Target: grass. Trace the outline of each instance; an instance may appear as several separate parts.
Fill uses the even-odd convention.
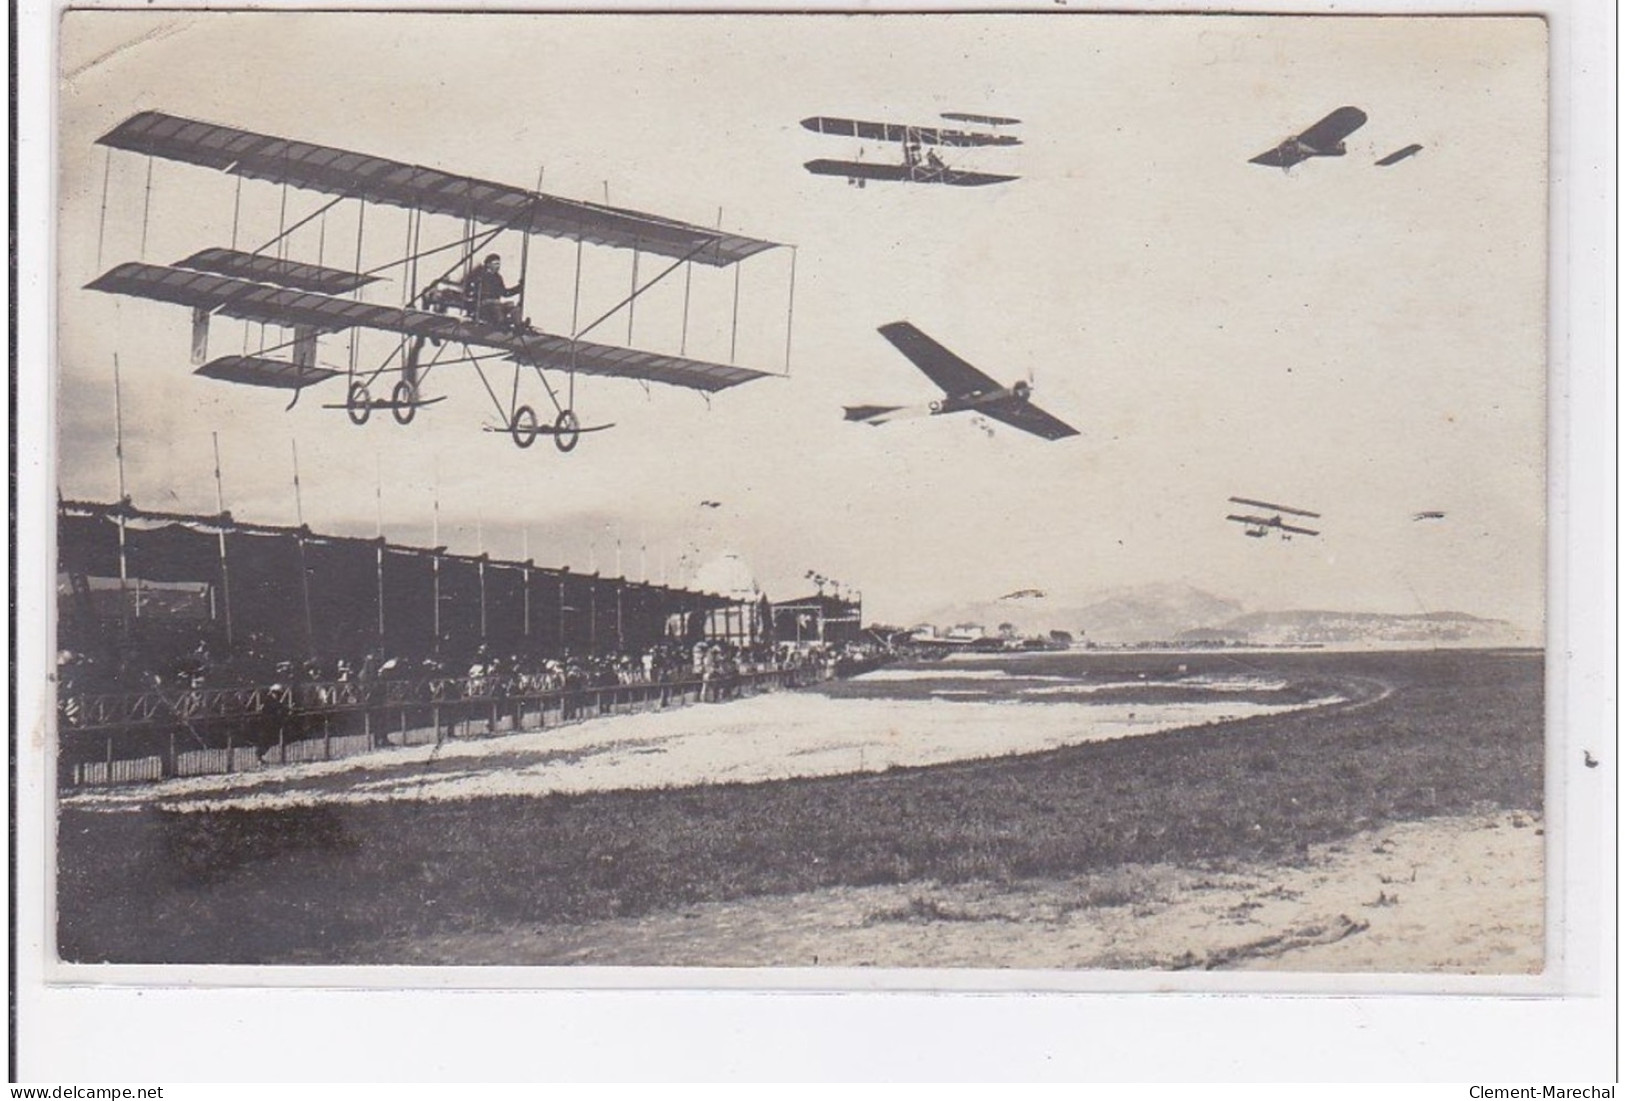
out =
[[[1360,683],[1370,703],[1251,719],[1016,757],[854,776],[641,792],[180,814],[152,810],[119,814],[67,809],[60,815],[59,940],[63,959],[90,962],[384,962],[393,943],[430,935],[641,914],[692,904],[847,885],[1001,882],[1107,871],[1127,864],[1295,861],[1312,845],[1393,821],[1502,809],[1540,813],[1542,783],[1542,661],[1536,653],[1415,652],[1372,654],[1292,653],[1245,656],[1250,668],[1295,682]],[[1156,662],[1188,662],[1192,673],[1234,671],[1235,655],[1112,655],[1097,659],[1105,676]]]

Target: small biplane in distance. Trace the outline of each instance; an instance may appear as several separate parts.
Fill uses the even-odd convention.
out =
[[[442,397],[425,397],[422,386],[434,368],[464,363],[477,372],[496,408],[499,423],[486,430],[506,434],[522,449],[547,434],[562,453],[574,449],[581,434],[613,426],[582,426],[573,407],[577,373],[661,383],[708,394],[771,374],[765,371],[582,339],[617,314],[625,316],[630,344],[634,302],[677,269],[701,264],[722,270],[778,244],[636,211],[564,198],[337,148],[261,134],[150,110],[133,115],[97,140],[110,149],[214,169],[238,177],[238,203],[244,178],[280,184],[285,221],[289,187],[331,197],[251,252],[236,248],[235,207],[232,247],[209,247],[173,264],[119,263],[87,285],[90,289],[189,307],[192,312],[192,363],[199,375],[232,383],[295,391],[290,410],[304,388],[342,375],[348,384],[344,401],[323,407],[343,410],[357,426],[385,409],[402,425]],[[525,319],[523,290],[533,234],[577,242],[574,311],[580,308],[582,244],[633,251],[630,293],[585,326],[573,315],[568,333],[540,332]],[[283,253],[294,231],[322,216],[322,248],[326,248],[326,213],[343,203],[356,204],[354,270],[290,259]],[[482,309],[474,259],[509,231],[521,235],[520,282],[500,295],[519,294],[517,305]],[[209,319],[218,315],[292,330],[292,339],[250,351],[245,328],[243,353],[208,358]],[[360,270],[367,214],[384,205],[406,211],[406,244],[389,262]],[[362,366],[357,349],[362,329],[388,334],[393,350],[373,367]],[[518,399],[520,378],[533,370],[556,414],[542,417]],[[317,357],[322,336],[349,331],[348,367],[324,366]],[[384,271],[398,271],[402,287],[394,305],[363,300]],[[449,244],[423,245],[424,215],[446,219],[429,227],[456,236]],[[648,254],[670,263],[640,284],[638,259]],[[512,364],[513,381],[488,379],[485,364],[495,359]],[[438,255],[432,276],[420,281],[419,262]],[[690,298],[684,289],[683,342],[686,349]],[[737,339],[737,269],[734,324]]]
[[[1288,137],[1275,147],[1250,159],[1250,163],[1282,168],[1286,170],[1303,161],[1315,157],[1346,156],[1345,139],[1367,121],[1367,116],[1360,108],[1346,105],[1335,110],[1302,132]]]
[[[850,185],[864,187],[868,180],[938,184],[953,186],[981,186],[1015,180],[1017,176],[962,170],[949,167],[932,147],[1014,146],[1022,143],[1016,135],[997,132],[999,128],[1017,125],[1020,119],[946,111],[941,118],[988,128],[973,130],[963,130],[816,116],[800,120],[803,127],[815,133],[902,144],[903,163],[880,163],[857,160],[816,159],[804,165],[812,174],[845,177]]]
[[[1047,595],[1043,590],[1035,588],[1026,588],[1013,591],[998,598],[1003,601],[1015,600],[1031,598],[1036,599],[1043,598]]]
[[[864,405],[845,407],[845,420],[877,425],[911,416],[944,414],[972,411],[1051,441],[1079,434],[1075,429],[1031,403],[1030,396],[1033,388],[1030,381],[1019,381],[1007,388],[975,368],[904,320],[881,326],[878,331],[943,391],[946,397],[922,407]]]
[[[1243,524],[1247,536],[1253,538],[1263,538],[1272,530],[1278,532],[1282,541],[1290,541],[1292,535],[1319,536],[1318,531],[1285,523],[1283,515],[1316,519],[1320,518],[1320,514],[1302,509],[1232,496],[1228,500],[1233,503],[1265,511],[1271,514],[1267,516],[1231,514],[1227,516],[1227,520]]]
[[[1445,519],[1446,513],[1440,510],[1427,510],[1414,513],[1412,517],[1413,522],[1437,520]]]

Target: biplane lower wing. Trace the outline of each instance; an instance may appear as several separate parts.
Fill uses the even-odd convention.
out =
[[[86,286],[96,290],[214,311],[244,319],[325,332],[363,328],[502,350],[526,364],[605,376],[624,377],[713,392],[767,375],[763,371],[523,331],[409,307],[390,307],[179,268],[131,262],[116,267]],[[262,380],[249,384],[272,385]]]
[[[1016,180],[1017,176],[966,171],[945,167],[852,161],[818,159],[806,163],[805,168],[813,174],[856,179],[869,179],[899,182],[933,183],[954,186],[982,186]]]
[[[177,263],[175,267],[228,276],[331,295],[345,294],[378,280],[377,276],[225,248],[209,248],[196,253]]]
[[[600,345],[549,334],[532,333],[512,338],[511,358],[543,368],[577,372],[594,375],[638,379],[708,392],[714,392],[766,376],[766,372],[752,369],[621,347]]]
[[[1056,440],[1078,435],[1078,430],[1027,401],[1012,399],[1004,401],[976,406],[976,412],[1047,440]]]

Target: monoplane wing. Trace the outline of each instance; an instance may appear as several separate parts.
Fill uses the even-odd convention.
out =
[[[1392,152],[1375,162],[1376,166],[1390,166],[1406,159],[1420,152],[1424,146],[1413,143]]]
[[[1303,132],[1287,138],[1274,148],[1250,159],[1250,163],[1287,168],[1315,156],[1339,156],[1345,153],[1343,140],[1366,122],[1367,115],[1358,107],[1346,106],[1335,110]]]
[[[705,391],[720,390],[767,374],[757,370],[586,342],[549,334],[526,332],[411,307],[384,306],[202,272],[133,262],[120,265],[86,286],[90,289],[182,305],[245,319],[289,326],[307,326],[314,332],[335,332],[350,328],[364,328],[503,350],[522,361],[543,367],[646,380]]]
[[[778,245],[772,242],[737,235],[640,212],[554,196],[333,147],[275,137],[148,110],[132,116],[98,140],[108,146],[332,194],[475,221],[538,234],[692,260],[721,268]]]
[[[905,164],[819,159],[805,163],[805,168],[813,174],[842,177],[850,179],[870,179],[900,182],[937,183],[953,186],[982,186],[1014,180],[1020,178],[1015,176],[958,170],[946,166],[934,168],[924,164],[911,166]]]
[[[1047,440],[1056,440],[1080,434],[1077,430],[1028,401],[1015,398],[977,406],[975,411],[982,414]]]
[[[930,145],[967,147],[976,146],[1011,146],[1021,144],[1021,139],[1014,135],[957,130],[819,116],[815,116],[800,120],[803,127],[818,133],[858,138],[873,141],[904,142],[912,141]]]
[[[1299,142],[1310,149],[1320,153],[1336,150],[1344,140],[1367,121],[1367,115],[1360,108],[1345,105],[1333,111],[1296,137]]]
[[[878,331],[950,397],[959,397],[999,390],[1000,384],[961,359],[908,322],[900,321],[881,326]]]

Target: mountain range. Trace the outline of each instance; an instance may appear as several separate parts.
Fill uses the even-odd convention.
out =
[[[1017,634],[1031,636],[1057,630],[1069,632],[1078,640],[1116,646],[1154,641],[1281,645],[1333,645],[1392,643],[1474,646],[1525,645],[1539,642],[1510,622],[1451,611],[1409,614],[1314,610],[1248,611],[1241,602],[1179,583],[1159,583],[1108,590],[1079,599],[1060,599],[1026,590],[1024,595],[943,607],[924,619],[944,630],[956,624],[981,624],[990,635],[1008,623]]]

